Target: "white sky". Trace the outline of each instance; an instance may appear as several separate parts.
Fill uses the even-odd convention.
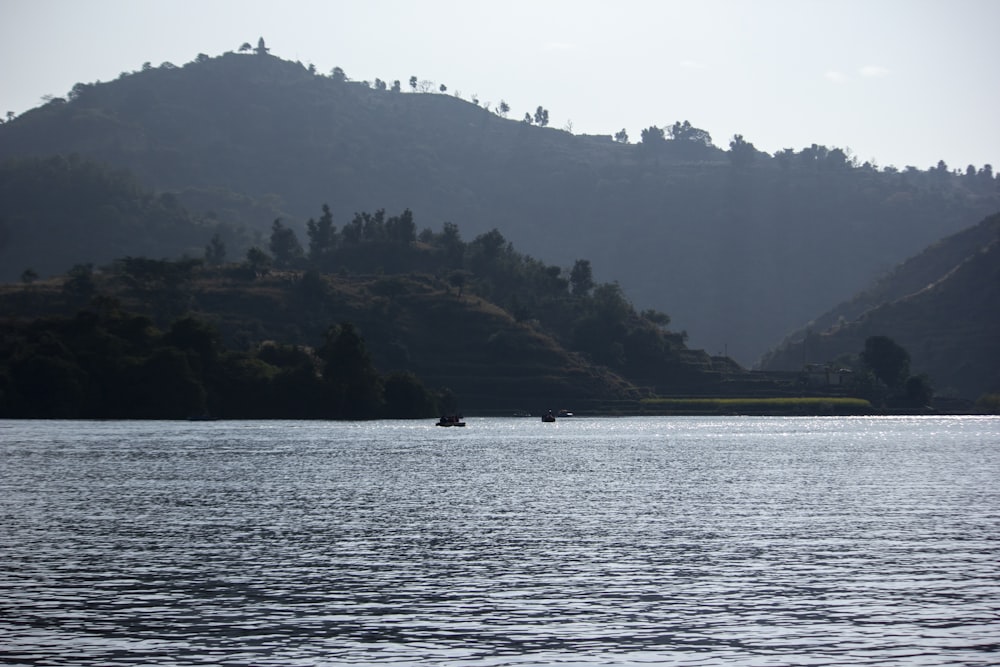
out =
[[[722,149],[737,132],[761,150],[800,149],[814,143],[848,149],[862,162],[927,169],[943,158],[953,170],[988,163],[1000,168],[1000,48],[1000,0],[385,0],[0,0],[0,115],[39,106],[43,95],[65,96],[76,82],[108,81],[147,62],[182,65],[201,53],[215,56],[263,36],[273,55],[310,64],[326,74],[337,65],[353,80],[401,80],[405,91],[411,74],[496,107],[502,98],[511,106],[511,119],[542,106],[550,111],[550,125],[578,133],[611,134],[624,128],[635,143],[643,128],[686,119],[708,132]]]

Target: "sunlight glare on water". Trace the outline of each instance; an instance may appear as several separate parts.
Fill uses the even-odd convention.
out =
[[[546,425],[534,419],[467,419],[467,428],[438,428],[428,422],[0,422],[0,663],[29,665],[298,665],[379,664],[476,665],[836,665],[859,664],[995,665],[1000,643],[1000,424],[997,418],[573,418]]]

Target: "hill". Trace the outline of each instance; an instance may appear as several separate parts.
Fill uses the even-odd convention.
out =
[[[165,62],[107,83],[77,84],[65,100],[55,100],[0,126],[0,154],[3,158],[78,154],[131,172],[142,185],[173,195],[197,218],[265,235],[276,217],[301,234],[317,202],[328,201],[338,227],[360,210],[409,208],[434,225],[453,220],[471,235],[495,229],[545,262],[568,267],[578,259],[592,260],[601,281],[618,281],[639,307],[667,311],[695,345],[730,355],[747,365],[789,331],[863,289],[874,278],[931,243],[1000,209],[1000,195],[991,168],[955,173],[943,165],[927,171],[884,169],[854,161],[846,151],[816,145],[770,157],[735,137],[728,152],[715,147],[707,133],[680,122],[633,145],[512,120],[493,110],[447,95],[399,91],[321,74],[275,56],[227,54],[214,58],[202,56],[180,68]],[[0,250],[4,280],[46,260],[11,238]],[[96,261],[75,244],[76,262]],[[145,254],[138,249],[123,248],[124,254]]]
[[[519,321],[507,311],[465,289],[462,294],[448,281],[429,274],[362,275],[324,275],[310,271],[268,271],[260,275],[245,265],[234,264],[211,267],[188,261],[171,262],[128,258],[97,272],[78,267],[67,276],[0,288],[0,304],[6,316],[0,320],[0,398],[3,393],[5,370],[40,354],[24,347],[46,339],[61,363],[77,363],[80,352],[69,353],[57,335],[40,333],[47,317],[70,318],[58,329],[75,331],[96,321],[121,322],[115,327],[133,330],[137,316],[167,332],[188,317],[207,324],[233,353],[262,358],[271,347],[300,349],[319,348],[331,326],[348,321],[363,337],[374,366],[382,373],[406,373],[415,376],[428,388],[454,397],[458,408],[466,411],[507,414],[568,406],[577,411],[635,409],[641,397],[648,396],[651,388],[635,384],[651,377],[631,377],[589,359],[587,354],[568,349],[541,321]],[[707,386],[719,386],[719,368],[704,352],[688,350],[676,342],[667,350],[657,329],[633,312],[623,312],[633,331],[643,331],[659,340],[661,383],[700,382]],[[99,345],[89,341],[84,357],[92,359],[98,349],[117,349],[104,331]],[[242,416],[248,406],[214,407],[213,415]],[[273,407],[259,406],[257,414],[269,414]],[[133,313],[128,319],[105,313]],[[632,371],[628,364],[618,364],[623,371]],[[633,344],[627,350],[634,354],[639,348]]]
[[[977,225],[939,241],[903,263],[868,289],[820,317],[807,329],[799,331],[765,357],[763,367],[767,370],[790,370],[800,368],[804,360],[822,362],[847,357],[861,349],[868,335],[890,336],[910,352],[914,372],[930,375],[938,394],[975,399],[986,393],[1000,392],[1000,287],[1000,218],[999,214],[985,219]]]

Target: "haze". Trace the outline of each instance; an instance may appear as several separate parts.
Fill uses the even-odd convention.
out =
[[[715,144],[725,149],[735,133],[768,152],[817,144],[847,149],[861,162],[925,169],[943,160],[953,169],[998,163],[1000,128],[994,117],[1000,88],[994,32],[1000,24],[1000,3],[990,0],[785,1],[601,2],[597,0],[477,2],[453,0],[334,2],[303,0],[279,3],[256,0],[154,3],[117,0],[4,0],[0,6],[0,112],[21,113],[42,103],[43,95],[65,96],[76,82],[106,81],[141,68],[143,62],[185,64],[201,53],[217,55],[263,36],[273,55],[310,64],[325,73],[339,65],[352,80],[401,80],[406,91],[410,76],[447,86],[447,93],[497,106],[504,99],[517,119],[541,106],[550,111],[550,126],[578,133],[610,135],[624,128],[635,143],[643,128],[686,119],[711,133]]]

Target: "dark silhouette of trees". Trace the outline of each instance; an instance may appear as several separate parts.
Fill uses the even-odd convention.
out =
[[[398,371],[383,378],[374,368],[362,338],[349,321],[331,328],[318,357],[305,347],[274,343],[264,344],[251,353],[226,350],[217,327],[189,315],[172,321],[165,333],[157,329],[148,317],[122,312],[116,300],[102,297],[71,318],[57,317],[5,325],[0,345],[0,416],[10,418],[98,418],[177,419],[207,415],[236,418],[306,418],[365,419],[377,417],[422,418],[437,415],[437,399],[412,372]]]
[[[380,415],[384,403],[383,384],[374,367],[363,339],[350,321],[328,329],[325,343],[319,354],[324,363],[322,373],[332,413],[350,419],[367,419]]]
[[[757,152],[753,144],[746,141],[742,134],[735,134],[729,145],[729,154],[732,165],[740,168],[749,166],[756,158]]]
[[[280,268],[288,268],[298,265],[303,257],[303,249],[293,229],[284,226],[279,218],[273,221],[269,247],[276,266]]]
[[[911,406],[918,408],[922,408],[930,405],[934,395],[934,391],[928,375],[922,374],[921,375],[908,377],[904,386],[904,394],[907,401]]]
[[[322,214],[318,221],[311,219],[307,222],[307,233],[309,238],[308,247],[309,260],[314,264],[325,267],[336,248],[337,240],[337,231],[333,223],[332,214],[328,205],[323,203]]]
[[[865,347],[861,354],[861,360],[873,373],[878,379],[891,389],[900,388],[909,375],[910,365],[910,357],[908,352],[892,339],[886,336],[871,336],[865,340]]]
[[[384,379],[384,408],[386,416],[397,419],[418,419],[437,412],[437,407],[433,397],[427,390],[419,379],[413,373],[400,371],[389,374]]]
[[[618,143],[625,144],[629,144],[629,136],[624,128],[619,131],[614,136],[614,141]]]
[[[405,209],[401,215],[391,217],[386,221],[385,226],[386,237],[389,242],[397,244],[408,244],[416,241],[416,226],[414,222],[413,215],[409,209]]]
[[[545,128],[549,122],[549,112],[541,106],[538,106],[533,117],[535,124]]]
[[[651,126],[641,131],[641,145],[647,149],[655,149],[662,148],[666,142],[666,138],[664,130],[656,126]]]
[[[866,338],[864,350],[859,355],[864,368],[888,388],[888,394],[882,394],[876,389],[872,389],[873,396],[885,398],[890,406],[905,407],[909,409],[922,409],[931,404],[934,392],[930,379],[925,375],[910,375],[910,354],[892,338],[880,335]]]
[[[251,277],[262,276],[268,274],[273,263],[273,258],[258,246],[253,246],[246,252],[246,266]]]
[[[593,289],[594,284],[591,264],[589,260],[581,259],[577,259],[572,268],[570,274],[570,284],[573,296],[583,296],[588,294]]]
[[[220,235],[216,232],[212,237],[205,250],[205,261],[211,265],[219,265],[224,263],[226,255],[226,247]]]
[[[172,322],[169,330],[163,337],[163,343],[168,346],[176,348],[189,356],[189,365],[201,372],[208,371],[217,359],[222,347],[220,334],[216,328],[201,320],[191,316],[186,316]]]
[[[706,131],[693,126],[688,120],[682,122],[678,121],[670,127],[670,135],[673,140],[682,142],[686,141],[703,145],[707,147],[712,145],[711,135]]]

